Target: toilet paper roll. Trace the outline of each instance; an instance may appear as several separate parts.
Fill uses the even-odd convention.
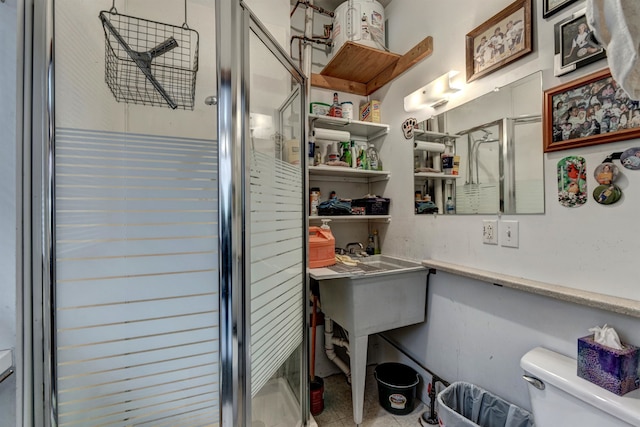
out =
[[[315,128],[313,132],[315,139],[327,140],[332,141],[350,141],[350,133],[345,131],[340,131],[336,130],[319,128]]]
[[[443,153],[445,150],[445,145],[441,143],[430,142],[416,141],[418,142],[414,142],[414,149],[417,150],[427,151],[432,152]]]

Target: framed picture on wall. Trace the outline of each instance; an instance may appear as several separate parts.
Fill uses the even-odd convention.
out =
[[[517,0],[466,35],[466,65],[467,83],[491,73],[527,54],[532,52],[531,0]]]
[[[542,0],[543,6],[543,18],[547,18],[553,15],[571,4],[576,2],[578,0]]]
[[[631,139],[640,138],[640,101],[631,100],[625,92],[612,77],[608,68],[581,78],[544,91],[543,127],[544,152],[548,152]]]
[[[571,16],[555,24],[555,46],[554,69],[554,75],[559,76],[565,74],[583,66],[602,59],[606,57],[606,51],[599,44],[593,33],[588,26],[585,13],[586,13],[586,8],[575,13]]]

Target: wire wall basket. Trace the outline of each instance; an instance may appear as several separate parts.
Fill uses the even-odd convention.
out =
[[[167,106],[173,109],[179,108],[194,110],[196,75],[198,68],[198,52],[199,36],[197,31],[190,29],[186,23],[186,1],[185,3],[185,23],[181,27],[120,14],[113,6],[109,11],[101,11],[99,15],[105,34],[105,81],[118,102],[122,102],[155,106]]]

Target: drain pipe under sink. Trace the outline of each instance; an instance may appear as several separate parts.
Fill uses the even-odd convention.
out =
[[[339,338],[333,336],[333,321],[325,315],[325,329],[324,333],[325,337],[325,351],[327,358],[331,361],[343,371],[347,378],[347,382],[351,385],[351,374],[349,366],[337,356],[334,349],[334,345],[337,345],[346,348],[349,353],[349,341]]]

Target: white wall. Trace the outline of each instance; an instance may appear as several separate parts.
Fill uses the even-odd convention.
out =
[[[17,0],[10,0],[0,4],[0,53],[2,57],[0,64],[0,92],[2,99],[0,106],[0,127],[3,135],[0,139],[3,161],[3,166],[0,170],[0,258],[0,350],[16,348],[16,295],[18,274],[16,246],[18,232],[17,228],[18,162],[19,145],[16,139],[18,125],[16,121],[17,73]],[[0,415],[3,425],[16,425],[16,380],[18,375],[14,374],[0,385]]]
[[[589,192],[595,188],[593,170],[609,153],[640,145],[636,140],[570,150],[544,155],[546,214],[502,217],[519,221],[520,249],[483,245],[481,241],[481,220],[497,216],[414,216],[412,194],[406,185],[413,180],[411,168],[412,149],[400,134],[400,124],[409,116],[425,119],[430,112],[407,113],[403,111],[403,97],[449,70],[465,71],[465,34],[512,2],[508,0],[453,0],[446,2],[434,0],[395,0],[386,8],[391,52],[404,53],[427,35],[434,36],[434,53],[372,96],[382,100],[382,120],[393,126],[382,147],[381,157],[393,174],[384,194],[392,198],[392,220],[382,237],[382,252],[418,259],[430,258],[586,290],[640,300],[637,275],[629,267],[637,263],[638,243],[627,231],[635,228],[639,207],[640,173],[621,168],[620,185],[625,195],[619,203],[606,207],[589,200],[585,206],[573,209],[564,208],[557,202],[556,163],[566,155],[582,155],[587,159]],[[449,381],[462,380],[474,382],[529,409],[527,391],[520,377],[519,359],[530,347],[545,346],[575,358],[577,338],[588,334],[588,327],[608,323],[616,327],[625,341],[640,345],[640,323],[637,319],[550,299],[438,272],[430,281],[428,321],[390,334],[428,367]],[[605,67],[605,62],[596,63],[558,79],[553,76],[553,24],[585,5],[581,3],[547,20],[542,19],[542,2],[536,1],[533,13],[534,52],[498,71],[467,85],[461,95],[451,100],[446,108],[452,108],[503,85],[539,70],[543,71],[543,85],[546,89]]]

